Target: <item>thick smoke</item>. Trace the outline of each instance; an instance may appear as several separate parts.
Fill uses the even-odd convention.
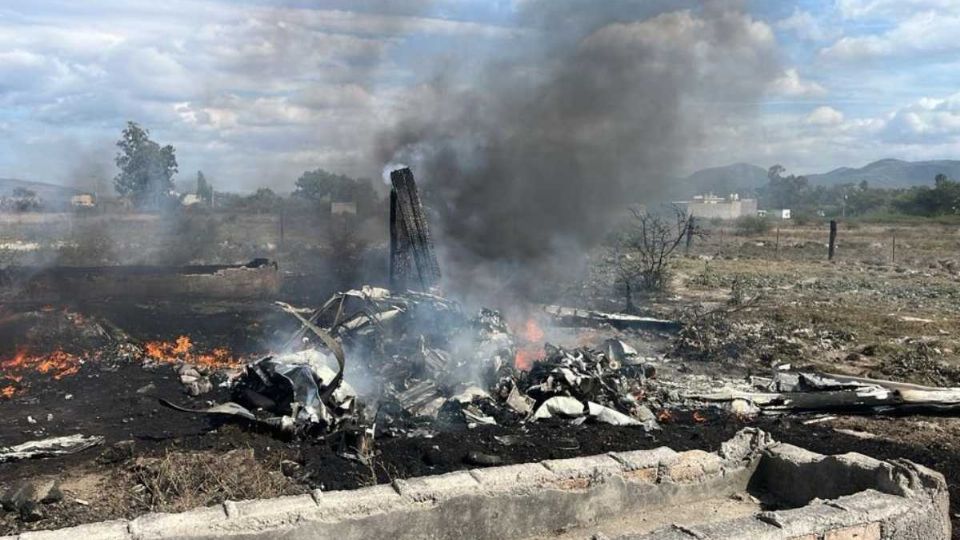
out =
[[[444,61],[429,84],[421,85],[399,120],[377,140],[379,162],[402,162],[411,165],[437,215],[436,226],[449,291],[462,292],[469,286],[504,288],[512,292],[555,277],[580,264],[581,254],[596,244],[630,203],[655,201],[694,148],[728,116],[747,114],[778,69],[775,40],[769,27],[728,4],[710,4],[698,10],[684,10],[655,15],[615,12],[598,2],[563,3],[562,17],[550,2],[524,1],[521,17],[530,30],[508,46],[530,52],[520,54],[502,51],[480,66],[461,61]]]

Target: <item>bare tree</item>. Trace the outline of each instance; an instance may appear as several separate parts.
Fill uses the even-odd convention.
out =
[[[633,300],[635,292],[658,292],[667,288],[670,276],[670,263],[677,249],[687,237],[704,237],[707,233],[695,224],[693,217],[680,207],[672,205],[669,212],[652,213],[639,209],[631,209],[634,217],[630,227],[615,243],[613,255],[617,274],[616,282],[622,288],[627,312],[636,310]]]

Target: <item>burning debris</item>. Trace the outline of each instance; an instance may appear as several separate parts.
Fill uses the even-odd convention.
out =
[[[101,318],[84,315],[70,309],[56,309],[50,305],[40,309],[8,315],[0,320],[5,335],[17,335],[20,341],[14,344],[12,353],[0,361],[0,397],[11,398],[24,392],[31,386],[33,378],[39,375],[54,380],[59,380],[76,375],[86,362],[104,359],[116,361],[139,355],[139,350],[132,342],[132,338],[121,329]]]
[[[242,365],[242,361],[234,356],[229,349],[222,347],[215,347],[208,353],[197,352],[190,336],[179,336],[173,342],[151,341],[144,343],[144,355],[146,360],[161,364],[170,363],[176,363],[212,369],[227,368],[234,368]]]
[[[624,343],[613,339],[597,349],[582,347],[570,350],[544,343],[545,334],[532,318],[515,334],[498,311],[486,309],[469,318],[457,303],[436,295],[411,291],[396,293],[383,288],[367,287],[334,295],[317,310],[303,310],[278,302],[280,308],[298,318],[303,326],[286,342],[294,352],[265,357],[244,367],[243,373],[229,381],[234,401],[201,411],[170,405],[178,409],[239,417],[302,437],[329,434],[345,430],[368,430],[396,435],[497,424],[500,417],[520,422],[558,418],[580,423],[589,420],[616,425],[658,429],[654,413],[642,403],[644,380],[656,371],[636,359],[636,351]],[[360,393],[346,382],[353,380],[361,382]]]

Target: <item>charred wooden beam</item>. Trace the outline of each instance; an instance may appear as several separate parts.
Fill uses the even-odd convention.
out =
[[[424,210],[413,175],[408,167],[390,172],[393,188],[391,192],[390,223],[390,275],[391,287],[395,290],[404,290],[409,289],[427,291],[438,285],[441,275]]]

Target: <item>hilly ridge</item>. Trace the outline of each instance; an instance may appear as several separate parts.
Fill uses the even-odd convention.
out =
[[[882,159],[858,168],[842,167],[823,173],[805,175],[812,184],[829,186],[848,183],[856,184],[866,180],[872,187],[891,188],[906,188],[925,185],[932,185],[936,175],[942,173],[953,179],[960,179],[960,160],[951,160],[907,161],[896,159]],[[748,191],[764,185],[767,181],[767,168],[747,163],[737,163],[730,165],[700,170],[683,179],[682,183],[686,191],[696,193],[712,192],[718,194]]]

